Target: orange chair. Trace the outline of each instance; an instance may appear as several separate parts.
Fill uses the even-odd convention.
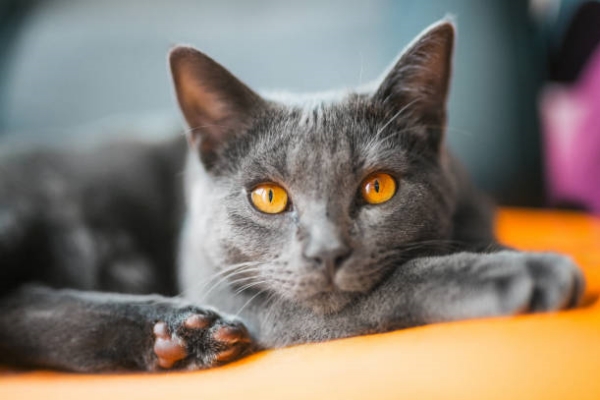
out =
[[[522,249],[558,251],[571,254],[583,268],[588,282],[584,307],[569,312],[466,321],[428,326],[378,335],[366,336],[261,353],[222,368],[197,372],[155,374],[101,375],[80,375],[49,372],[0,372],[0,399],[56,398],[85,400],[122,398],[147,400],[172,398],[217,399],[293,399],[297,398],[348,399],[545,399],[600,399],[600,302],[596,302],[600,289],[600,219],[574,213],[522,210],[504,210],[498,216],[498,234],[504,242]]]

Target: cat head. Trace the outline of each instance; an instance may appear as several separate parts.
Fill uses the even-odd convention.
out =
[[[443,142],[455,27],[449,21],[443,21],[432,26],[414,40],[372,90],[362,89],[333,96],[278,99],[262,97],[209,57],[190,47],[177,47],[170,52],[170,63],[177,99],[188,126],[188,140],[194,155],[189,163],[188,180],[189,223],[195,227],[194,242],[215,266],[222,269],[232,285],[245,290],[262,291],[324,313],[337,311],[357,296],[370,290],[411,254],[449,237],[454,200],[453,187],[447,171]]]

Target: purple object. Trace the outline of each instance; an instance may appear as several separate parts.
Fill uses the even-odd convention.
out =
[[[540,108],[544,136],[545,152],[546,180],[549,199],[552,204],[565,203],[577,204],[600,216],[600,46],[592,55],[577,82],[573,86],[549,85],[542,94]]]

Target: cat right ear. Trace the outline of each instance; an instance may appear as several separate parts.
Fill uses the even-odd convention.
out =
[[[234,137],[243,133],[248,129],[257,113],[266,106],[266,102],[257,94],[245,85],[218,63],[206,55],[191,47],[178,46],[169,53],[169,62],[178,103],[189,128],[188,135],[188,141],[199,153],[200,158],[209,170],[217,159],[220,151],[225,143]]]

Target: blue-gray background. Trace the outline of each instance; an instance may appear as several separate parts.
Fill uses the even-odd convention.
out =
[[[149,130],[161,128],[178,116],[166,67],[166,52],[176,43],[191,44],[208,53],[253,87],[261,89],[285,89],[307,91],[353,86],[376,78],[405,45],[426,26],[449,13],[456,17],[459,33],[450,106],[449,144],[464,161],[479,185],[507,204],[539,204],[543,203],[539,136],[536,113],[536,97],[546,72],[545,48],[548,38],[530,13],[530,1],[462,0],[281,1],[129,0],[0,0],[0,133],[7,135],[36,135],[57,142],[74,133],[86,134],[91,126],[108,130],[113,126],[140,123]]]

